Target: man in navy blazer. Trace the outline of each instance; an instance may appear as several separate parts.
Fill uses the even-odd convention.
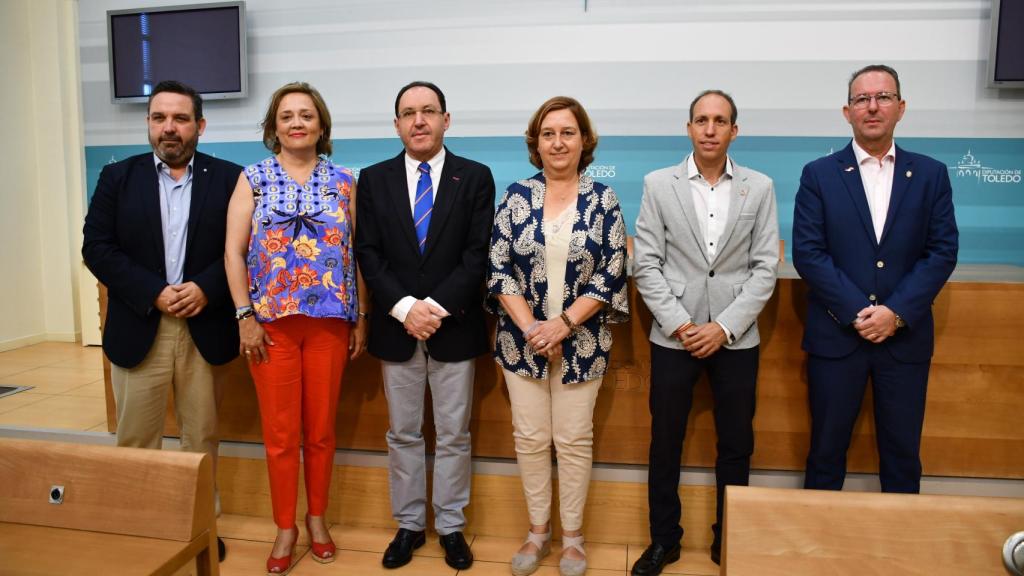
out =
[[[151,151],[106,166],[100,175],[85,221],[82,253],[87,266],[108,289],[108,306],[103,332],[103,349],[112,364],[111,378],[117,406],[117,445],[160,449],[169,390],[173,389],[182,450],[209,453],[216,464],[217,448],[217,367],[238,356],[239,338],[223,262],[227,205],[242,167],[194,151],[205,126],[201,98],[192,88],[174,81],[157,83],[150,97],[147,114]]]
[[[474,559],[463,533],[466,522],[464,509],[469,503],[471,471],[471,443],[469,427],[476,357],[490,350],[483,313],[483,283],[494,216],[495,184],[490,170],[485,165],[451,154],[442,142],[450,121],[443,92],[433,83],[417,81],[400,88],[396,98],[394,126],[405,148],[398,156],[363,169],[359,177],[355,250],[362,275],[373,296],[368,351],[381,360],[389,414],[389,472],[392,513],[400,528],[381,560],[385,568],[397,568],[411,562],[413,550],[424,544],[427,515],[425,443],[422,430],[426,386],[430,388],[436,437],[433,477],[434,524],[448,564],[461,571],[470,567]]]
[[[803,348],[808,354],[808,385],[812,420],[811,443],[806,465],[805,488],[841,490],[846,472],[846,456],[868,379],[872,382],[881,486],[884,492],[918,493],[920,488],[921,466],[919,454],[929,368],[934,345],[932,303],[955,267],[959,240],[947,167],[934,159],[894,146],[893,133],[905,110],[897,72],[886,65],[871,65],[854,72],[848,86],[848,102],[842,110],[853,131],[853,141],[843,150],[805,165],[796,197],[793,230],[793,263],[809,289]]]

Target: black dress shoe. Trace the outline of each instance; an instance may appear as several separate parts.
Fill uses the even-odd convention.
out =
[[[425,542],[425,531],[416,531],[400,528],[386,550],[382,559],[382,563],[385,568],[397,568],[409,563],[412,559],[413,551],[422,546]]]
[[[721,542],[720,538],[715,538],[710,548],[710,555],[711,559],[716,565],[720,565],[721,555]]]
[[[444,563],[458,570],[465,570],[473,565],[473,553],[470,549],[462,532],[454,532],[440,537],[441,547],[444,548]]]
[[[445,551],[445,561],[451,567],[460,570],[469,569],[473,562],[473,555],[466,541],[462,532],[454,532],[449,534],[440,536],[439,540],[441,545]]]
[[[631,576],[656,576],[660,574],[666,565],[678,561],[680,556],[681,548],[678,543],[674,544],[671,548],[667,548],[657,543],[653,543],[647,548],[639,559],[634,564],[631,571]]]
[[[226,556],[226,548],[225,544],[221,538],[217,536],[218,558],[218,562],[223,562]]]

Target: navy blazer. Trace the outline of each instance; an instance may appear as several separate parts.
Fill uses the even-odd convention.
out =
[[[450,313],[427,342],[431,357],[444,362],[465,361],[489,351],[483,307],[483,286],[494,208],[495,186],[492,174],[487,166],[455,155],[446,149],[444,164],[437,186],[424,252],[420,253],[410,206],[404,151],[393,158],[361,170],[357,187],[357,216],[355,250],[359,268],[372,297],[368,351],[381,360],[402,363],[413,356],[417,342],[389,312],[400,299],[408,295],[421,299],[431,297]]]
[[[934,349],[933,301],[957,265],[958,234],[947,167],[934,159],[896,147],[892,191],[881,241],[877,241],[852,143],[840,151],[805,165],[795,201],[793,229],[793,264],[810,289],[802,348],[809,353],[836,359],[850,354],[863,340],[851,324],[860,310],[872,304],[885,304],[907,323],[883,343],[898,362],[927,362]]]
[[[142,362],[152,346],[162,313],[154,305],[154,301],[167,284],[159,196],[159,184],[152,151],[103,167],[85,221],[82,254],[88,269],[108,288],[108,306],[103,332],[103,349],[110,361],[121,367],[131,368]],[[233,304],[228,291],[223,259],[225,244],[227,206],[241,171],[241,166],[197,152],[194,158],[192,183],[183,275],[183,282],[194,281],[206,295],[209,304],[198,314],[187,320],[191,336],[203,358],[213,366],[226,363],[238,355],[239,339]]]

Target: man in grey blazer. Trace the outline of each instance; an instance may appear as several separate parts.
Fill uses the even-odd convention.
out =
[[[735,164],[726,152],[737,134],[737,110],[731,96],[721,91],[708,89],[692,101],[687,129],[694,150],[681,164],[649,173],[645,178],[643,198],[636,226],[634,278],[639,291],[652,314],[650,401],[652,436],[649,458],[649,518],[652,543],[631,569],[634,576],[656,575],[679,558],[682,529],[680,525],[681,505],[678,495],[681,454],[694,385],[706,369],[711,384],[718,449],[716,461],[717,508],[711,559],[719,563],[724,490],[726,485],[747,485],[754,442],[752,424],[755,406],[759,336],[755,320],[774,290],[778,263],[778,228],[773,183],[767,176]]]

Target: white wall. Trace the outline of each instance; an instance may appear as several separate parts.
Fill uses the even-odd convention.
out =
[[[989,35],[989,0],[941,0],[854,2],[847,0],[588,0],[555,0],[432,0],[347,0],[247,0],[252,97],[246,100],[210,102],[205,141],[258,141],[256,124],[273,89],[290,80],[307,80],[319,88],[333,110],[336,138],[390,137],[394,92],[413,78],[434,80],[446,91],[453,116],[452,136],[521,135],[531,112],[549,96],[571,93],[585,103],[602,135],[680,135],[689,100],[702,89],[716,86],[731,92],[738,102],[743,135],[845,135],[850,132],[840,113],[849,73],[866,63],[887,62],[900,71],[909,108],[899,133],[906,136],[1016,137],[1024,136],[1024,91],[987,89],[984,81]],[[81,36],[87,145],[145,143],[141,107],[110,104],[104,11],[166,1],[94,0],[81,7]]]
[[[82,135],[76,0],[6,0],[0,4],[0,67],[4,72],[4,89],[0,91],[0,108],[8,114],[5,137],[0,140],[0,150],[5,178],[4,204],[0,212],[0,333],[0,350],[43,340],[75,341],[77,334],[76,302],[83,195]]]

